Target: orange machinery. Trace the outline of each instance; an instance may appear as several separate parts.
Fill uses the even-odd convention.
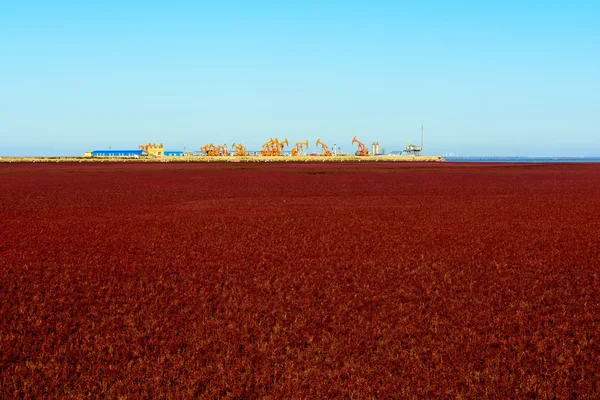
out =
[[[211,143],[206,145],[201,148],[205,156],[219,156],[219,147],[218,147]]]
[[[305,142],[298,142],[296,143],[294,148],[292,148],[292,156],[303,156],[304,154],[304,150],[309,148],[309,143],[307,139]]]
[[[238,144],[234,143],[232,146],[232,150],[235,152],[235,156],[247,156],[248,154],[246,150],[246,147],[241,144],[242,143]]]
[[[276,142],[279,152],[278,156],[279,155],[283,154],[285,150],[285,147],[289,145],[288,139],[287,138],[283,141],[279,142],[277,138],[276,141]]]
[[[288,140],[286,139],[280,142],[277,138],[273,139],[272,138],[262,146],[264,148],[259,152],[263,156],[278,156],[282,153],[284,149],[288,144]]]
[[[228,146],[225,144],[221,146],[217,146],[219,156],[229,156]]]
[[[368,156],[369,154],[367,147],[363,143],[358,140],[357,140],[356,136],[355,136],[352,141],[352,144],[358,143],[358,148],[355,154],[358,156]]]
[[[145,145],[139,145],[138,148],[146,152],[147,154],[149,149],[161,149],[163,148],[163,144],[161,143],[157,145],[158,144],[152,143],[148,143]]]
[[[316,143],[317,148],[320,144],[321,146],[321,155],[324,156],[330,156],[332,155],[330,151],[329,150],[328,145],[327,145],[318,139]]]
[[[273,139],[271,138],[270,140],[262,145],[262,149],[259,153],[263,156],[269,156],[274,155],[272,151],[276,151],[275,143]]]

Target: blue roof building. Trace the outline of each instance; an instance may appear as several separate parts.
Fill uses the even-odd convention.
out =
[[[182,151],[165,151],[164,154],[165,157],[179,157],[184,156],[184,152]]]
[[[96,150],[92,151],[92,156],[95,157],[138,157],[142,156],[143,152],[140,148],[140,150]]]

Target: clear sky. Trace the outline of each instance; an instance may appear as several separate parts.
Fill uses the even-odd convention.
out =
[[[264,1],[99,1],[55,1],[0,0],[0,155],[80,155],[87,150],[107,148],[135,148],[145,142],[163,142],[167,150],[198,150],[201,145],[240,142],[254,150],[273,136],[293,142],[309,139],[312,149],[317,138],[352,152],[351,138],[355,135],[366,144],[378,140],[386,152],[403,149],[407,140],[419,143],[421,121],[425,127],[425,154],[560,156],[600,156],[600,1],[496,1]]]

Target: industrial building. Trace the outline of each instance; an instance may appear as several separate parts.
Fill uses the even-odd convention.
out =
[[[145,150],[144,155],[147,155],[151,157],[160,158],[163,156],[164,156],[164,148],[162,147],[150,147]]]
[[[157,159],[166,158],[179,158],[197,156],[224,157],[267,156],[271,157],[288,156],[324,156],[328,157],[346,154],[339,153],[340,148],[334,144],[331,151],[328,145],[317,138],[316,147],[320,147],[320,152],[310,152],[308,139],[298,142],[289,150],[290,144],[287,138],[281,141],[277,138],[272,138],[263,145],[263,149],[259,151],[248,151],[245,146],[240,143],[233,143],[230,150],[227,144],[220,145],[208,144],[201,147],[200,151],[189,152],[183,151],[165,151],[163,143],[149,143],[140,145],[134,150],[96,150],[85,153],[85,157],[105,157]],[[370,151],[364,143],[359,141],[355,135],[351,142],[352,145],[357,145],[356,156],[371,156]],[[384,152],[379,142],[372,142],[372,156],[382,156]],[[419,155],[423,147],[421,146],[408,145],[403,153]],[[421,143],[423,140],[423,125],[421,131]]]
[[[95,150],[91,152],[91,157],[139,157],[143,155],[143,152],[140,148],[136,150]]]
[[[147,151],[143,149],[127,150],[96,150],[89,152],[85,152],[85,157],[125,157],[136,158],[149,156],[154,158],[171,157],[184,157],[184,151],[166,151],[162,148],[149,148]]]

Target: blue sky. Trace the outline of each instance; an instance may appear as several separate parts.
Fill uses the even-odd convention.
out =
[[[106,148],[135,148],[143,142],[163,142],[168,150],[197,149],[202,145],[241,142],[253,150],[272,137],[314,143],[318,138],[352,152],[351,137],[356,136],[367,144],[378,140],[387,152],[402,149],[408,140],[418,143],[421,121],[425,127],[425,154],[557,156],[600,156],[600,2],[566,2],[394,1],[160,1],[0,1],[0,155],[78,155],[87,150]]]

